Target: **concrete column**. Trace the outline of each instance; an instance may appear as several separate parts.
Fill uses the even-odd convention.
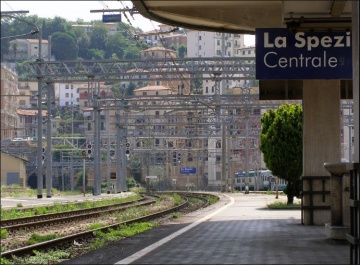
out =
[[[324,163],[339,163],[341,159],[340,132],[340,80],[304,80],[303,93],[303,176],[307,177],[326,176],[331,176],[324,167]],[[318,209],[314,209],[311,216],[310,210],[305,209],[306,206],[330,206],[330,195],[324,197],[324,193],[313,195],[311,200],[309,195],[303,195],[303,220],[305,225],[323,225],[329,222],[331,217],[330,210]],[[313,191],[330,191],[330,181],[316,180],[314,177],[312,188]],[[311,188],[308,181],[304,181],[303,191],[309,191]]]

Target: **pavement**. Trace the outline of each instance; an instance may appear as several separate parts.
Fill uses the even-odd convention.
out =
[[[267,204],[281,200],[286,201],[286,196],[280,196],[275,200],[275,195],[234,193],[217,193],[220,197],[220,201],[213,205],[168,221],[161,225],[138,235],[117,241],[73,259],[64,261],[60,264],[350,264],[350,246],[346,241],[327,238],[325,232],[325,226],[306,226],[301,224],[301,210],[270,210],[266,208]],[[114,194],[104,194],[97,198],[115,196]],[[48,198],[34,200],[38,203]],[[55,200],[56,196],[51,199]]]

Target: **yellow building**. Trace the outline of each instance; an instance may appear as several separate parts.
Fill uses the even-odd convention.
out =
[[[26,162],[28,161],[26,158],[12,155],[4,152],[1,152],[1,186],[7,186],[15,184],[20,186],[21,187],[25,188],[26,184]]]

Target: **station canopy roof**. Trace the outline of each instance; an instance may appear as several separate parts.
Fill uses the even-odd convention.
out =
[[[287,28],[304,31],[347,31],[351,30],[351,0],[285,0],[281,1],[273,0],[228,0],[208,1],[202,0],[198,1],[190,0],[132,0],[133,4],[140,14],[149,19],[169,25],[191,29],[206,31],[223,32],[245,34],[254,34],[255,28]]]

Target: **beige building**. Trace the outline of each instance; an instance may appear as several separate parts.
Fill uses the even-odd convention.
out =
[[[12,139],[17,137],[17,132],[18,124],[17,115],[16,111],[18,107],[18,97],[19,93],[18,88],[18,77],[16,72],[8,67],[2,63],[1,66],[1,107],[0,105],[1,111],[1,140],[7,139],[11,138]]]
[[[37,122],[38,118],[37,116],[38,110],[30,109],[19,109],[17,110],[18,120],[18,128],[17,133],[18,137],[25,139],[29,137],[37,137],[38,133],[38,127]],[[46,133],[46,127],[47,111],[43,109],[42,114],[42,124],[43,134],[45,137]],[[52,125],[56,128],[56,123]],[[56,131],[55,129],[53,130]]]
[[[38,86],[38,82],[36,81],[18,81],[19,97],[18,96],[19,107],[22,108],[26,108],[30,107],[35,108],[37,107],[37,100]]]
[[[71,25],[71,27],[79,29],[83,29],[87,34],[90,34],[93,30],[95,26],[96,25],[88,24],[73,24],[75,25]],[[112,35],[119,31],[117,29],[118,23],[102,23],[102,27],[103,25],[107,30],[109,35]]]
[[[186,46],[187,44],[187,36],[184,34],[177,33],[179,34],[170,33],[172,34],[166,34],[162,36],[161,37],[161,44],[165,46],[165,47],[178,46],[182,45]]]
[[[17,61],[30,60],[36,58],[38,58],[39,52],[39,40],[37,39],[16,39],[9,42],[9,50],[8,54],[4,56],[5,60],[13,61]],[[48,59],[49,45],[48,41],[46,40],[42,40],[41,45],[41,52],[42,58],[46,60]]]
[[[25,188],[26,184],[26,162],[28,161],[26,158],[12,155],[9,154],[4,152],[1,152],[1,186],[18,185],[21,187]]]
[[[141,58],[148,58],[157,59],[162,58],[160,59],[167,58],[176,58],[176,51],[162,47],[158,46],[157,46],[141,51],[140,54]]]

